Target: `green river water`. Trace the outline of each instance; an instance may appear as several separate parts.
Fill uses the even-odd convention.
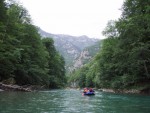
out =
[[[65,90],[52,90],[48,91],[30,92],[0,92],[0,113],[150,113],[150,96],[138,95],[133,94],[131,95],[123,94],[103,93],[105,92],[96,91],[96,95],[92,96],[82,96],[81,90],[67,89]]]

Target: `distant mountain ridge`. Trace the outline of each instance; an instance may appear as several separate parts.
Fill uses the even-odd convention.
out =
[[[61,34],[53,34],[46,32],[41,29],[39,29],[39,32],[42,37],[49,37],[53,39],[54,40],[54,44],[56,48],[64,58],[66,63],[66,69],[68,70],[70,66],[72,66],[75,59],[79,56],[83,49],[86,49],[84,48],[97,44],[95,43],[99,41],[99,39],[96,39],[90,38],[84,35],[82,36],[76,37],[78,36],[73,36]]]

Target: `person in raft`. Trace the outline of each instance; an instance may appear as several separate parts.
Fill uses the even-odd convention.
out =
[[[84,93],[86,93],[90,90],[88,88],[84,88],[83,94]]]
[[[89,92],[93,92],[95,91],[91,88],[90,87]]]
[[[83,94],[84,93],[91,92],[95,92],[94,91],[91,87],[90,89],[88,88],[84,88]]]

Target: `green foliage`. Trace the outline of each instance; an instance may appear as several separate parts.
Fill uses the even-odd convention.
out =
[[[33,85],[42,85],[47,87],[51,87],[50,83],[56,87],[59,87],[66,82],[65,79],[65,70],[64,66],[65,64],[63,59],[55,49],[53,42],[54,41],[50,39],[46,39],[49,41],[42,41],[40,36],[36,27],[31,24],[31,21],[27,11],[21,6],[11,1],[8,5],[7,3],[7,9],[6,7],[6,3],[3,2],[5,1],[1,1],[0,4],[0,10],[1,14],[0,23],[0,35],[0,81],[3,81],[10,78],[14,78],[17,84],[24,85],[28,84]],[[52,84],[51,80],[55,80],[56,81]]]
[[[108,37],[108,38],[103,41],[101,50],[95,57],[95,59],[90,62],[86,67],[88,70],[83,72],[85,72],[86,87],[87,86],[92,86],[99,87],[106,88],[121,89],[137,87],[143,87],[150,88],[148,84],[149,84],[150,80],[150,71],[149,73],[150,67],[150,5],[149,7],[150,1],[148,0],[126,0],[123,5],[122,11],[122,17],[117,21],[109,21],[107,26],[103,34]],[[82,73],[82,69],[79,69],[81,70],[77,73]],[[80,76],[78,75],[74,74],[76,75],[74,76]]]
[[[66,83],[65,72],[65,67],[64,69],[65,63],[63,57],[59,55],[59,54],[56,50],[54,46],[54,41],[52,39],[48,38],[45,38],[41,41],[43,41],[43,45],[44,44],[49,55],[48,59],[48,63],[49,71],[48,73],[50,77],[49,81],[50,81],[49,87],[54,88],[60,87],[64,86],[65,81]]]

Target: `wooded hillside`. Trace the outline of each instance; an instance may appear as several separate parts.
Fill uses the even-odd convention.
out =
[[[94,60],[79,70],[78,70],[71,75],[70,79],[70,83],[75,82],[78,86],[83,87],[97,87],[102,88],[125,89],[135,88],[140,89],[146,89],[150,88],[150,4],[149,6],[150,2],[149,0],[126,0],[123,5],[122,8],[122,16],[116,21],[109,21],[107,26],[103,33],[108,38],[103,41],[102,47],[100,52],[96,55]]]
[[[32,24],[30,17],[27,10],[20,5],[11,1],[11,0],[7,3],[3,0],[1,0],[0,3],[0,82],[4,82],[8,83],[13,81],[13,83],[21,85],[41,85],[43,86],[52,88],[59,87],[63,86],[66,81],[65,76],[65,67],[64,69],[65,63],[63,57],[57,52],[54,46],[54,41],[50,38],[41,39],[41,37],[38,33],[38,29],[33,25]]]

